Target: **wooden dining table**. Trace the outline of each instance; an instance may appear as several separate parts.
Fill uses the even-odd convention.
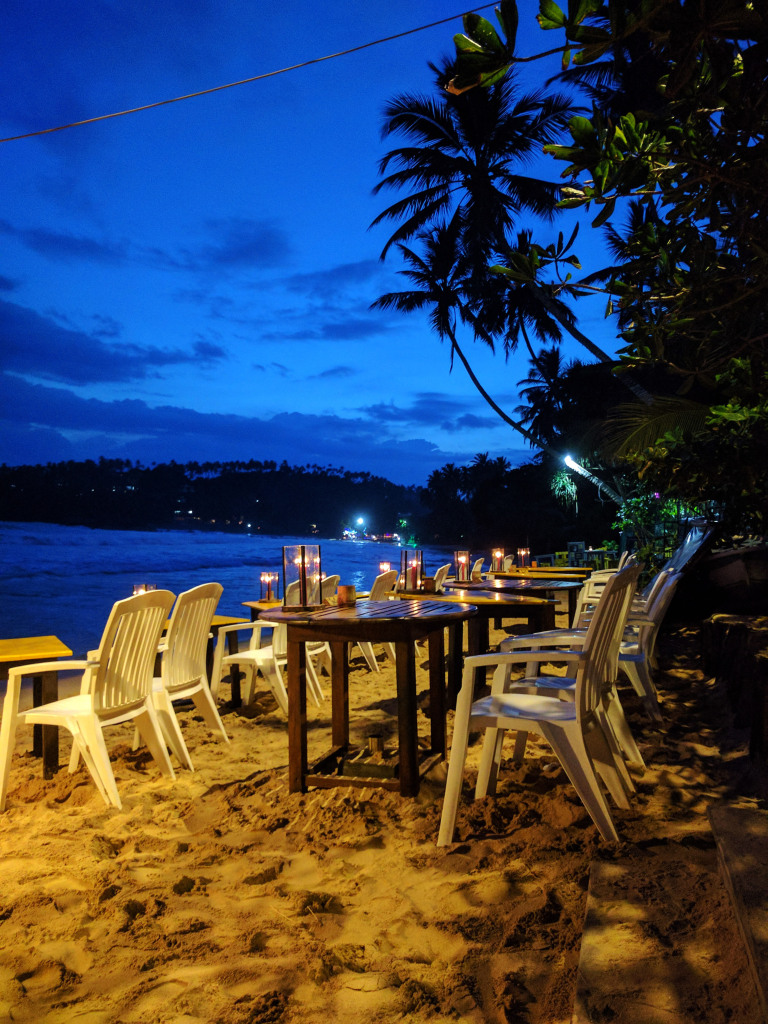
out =
[[[567,595],[569,624],[572,620],[577,606],[578,593],[583,583],[583,579],[556,579],[529,575],[523,576],[514,576],[510,573],[494,573],[492,578],[481,581],[463,583],[447,580],[445,586],[451,590],[464,588],[471,592],[476,590],[515,593],[532,596],[543,595],[556,598],[563,593]]]
[[[9,669],[38,662],[46,662],[72,656],[72,650],[55,636],[35,636],[19,638],[0,639],[0,681],[7,681]],[[37,724],[33,726],[33,755],[43,759],[43,778],[50,779],[58,771],[59,763],[58,727],[52,726],[42,726]],[[58,672],[49,671],[33,678],[32,702],[35,707],[58,699]]]
[[[310,786],[381,786],[412,798],[419,792],[421,776],[446,755],[447,746],[443,629],[452,629],[476,614],[475,606],[462,602],[452,603],[437,600],[361,601],[350,607],[332,606],[314,611],[301,611],[280,607],[261,610],[261,620],[287,625],[287,659],[289,791],[302,793]],[[366,772],[365,761],[360,765],[360,755],[366,753],[350,746],[349,715],[349,675],[347,644],[362,641],[395,644],[398,733],[398,750],[391,777]],[[332,696],[331,749],[309,765],[307,747],[306,664],[305,643],[329,642],[332,657],[331,680]],[[415,653],[415,641],[427,639],[429,655],[429,691],[430,745],[423,758],[419,755]]]

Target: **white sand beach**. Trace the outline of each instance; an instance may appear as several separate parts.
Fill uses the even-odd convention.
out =
[[[550,752],[531,740],[526,765],[504,764],[497,797],[470,802],[479,744],[472,746],[455,845],[443,850],[435,846],[446,769],[436,768],[413,801],[378,789],[340,788],[288,795],[286,721],[265,691],[251,707],[224,714],[231,743],[215,742],[190,709],[178,712],[197,771],[165,780],[145,751],[131,752],[129,729],[112,731],[111,752],[123,810],[108,809],[85,771],[44,782],[40,765],[28,752],[32,731],[19,731],[6,812],[0,816],[0,1020],[94,1024],[238,1024],[421,1021],[567,1023],[571,1017],[591,862],[635,866],[616,898],[642,897],[643,878],[663,879],[664,897],[642,923],[643,944],[659,967],[676,957],[679,1010],[692,1022],[751,1024],[757,1012],[752,982],[718,867],[706,811],[710,803],[732,797],[749,771],[741,736],[728,729],[724,702],[695,665],[696,639],[679,627],[662,643],[665,726],[650,726],[626,687],[626,707],[648,765],[631,812],[615,812],[622,841],[616,848],[603,843]],[[356,658],[350,680],[352,734],[379,719],[394,725],[394,667],[380,653],[381,673],[373,674]],[[309,708],[311,753],[326,748],[330,700],[321,709]],[[419,659],[420,704],[427,705],[426,661]],[[66,763],[69,743],[62,737],[62,763]],[[420,727],[427,735],[429,720],[420,712]]]

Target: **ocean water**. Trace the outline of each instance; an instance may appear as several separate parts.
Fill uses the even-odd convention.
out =
[[[73,650],[76,657],[97,646],[112,603],[132,594],[134,583],[152,583],[175,594],[204,582],[220,582],[224,589],[218,612],[229,615],[248,615],[241,602],[260,598],[259,572],[281,570],[283,545],[318,542],[316,538],[303,538],[188,531],[115,531],[37,523],[0,523],[0,637],[8,638],[38,635],[56,635]],[[322,569],[327,575],[340,574],[342,583],[367,591],[378,572],[379,561],[389,561],[398,568],[401,550],[395,545],[362,541],[320,540]],[[423,548],[426,571],[431,572],[454,557],[448,548]]]

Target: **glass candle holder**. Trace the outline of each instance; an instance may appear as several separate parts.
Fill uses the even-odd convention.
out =
[[[320,545],[293,545],[283,547],[283,607],[306,609],[321,607],[321,583],[322,579]]]
[[[379,564],[379,574],[382,574],[391,570],[391,562],[387,561],[381,561]]]
[[[493,550],[491,558],[491,572],[502,572],[504,568],[504,560],[505,554],[504,549],[498,548]]]
[[[402,549],[401,554],[399,585],[400,591],[414,592],[420,589],[423,576],[423,551]]]
[[[530,548],[519,548],[517,551],[518,566],[522,568],[530,566]]]
[[[469,579],[469,571],[470,551],[454,551],[455,572],[457,581],[466,583]]]
[[[260,600],[271,601],[275,599],[277,595],[277,585],[279,577],[279,573],[274,571],[264,571],[260,573]]]
[[[133,594],[134,596],[157,590],[157,584],[146,583],[133,584]]]

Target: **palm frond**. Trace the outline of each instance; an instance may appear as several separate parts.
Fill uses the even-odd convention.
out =
[[[608,458],[621,459],[655,445],[666,433],[679,428],[685,433],[695,433],[703,429],[709,409],[708,405],[676,397],[657,396],[651,406],[640,403],[629,403],[619,406],[608,420],[602,433],[602,451]]]

